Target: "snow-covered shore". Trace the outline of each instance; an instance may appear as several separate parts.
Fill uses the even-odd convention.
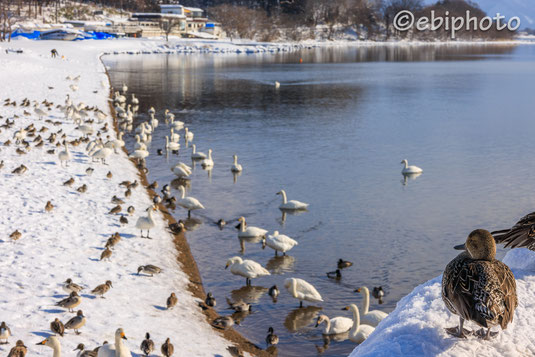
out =
[[[31,356],[52,355],[48,347],[34,345],[52,333],[49,326],[56,317],[64,323],[75,315],[54,304],[66,296],[61,283],[69,278],[85,287],[82,293],[82,302],[75,310],[82,309],[88,321],[80,330],[81,335],[76,336],[71,329],[61,341],[62,349],[69,355],[79,342],[92,349],[106,340],[113,342],[115,329],[123,327],[128,338],[125,342],[136,356],[146,331],[150,332],[158,350],[168,336],[175,347],[175,356],[228,356],[227,347],[231,344],[209,326],[195,299],[188,290],[189,279],[177,262],[173,237],[166,231],[167,223],[159,213],[155,214],[156,228],[151,231],[152,240],[140,238],[134,223],[152,203],[145,189],[140,185],[133,190],[131,198],[125,198],[126,188],[118,185],[123,181],[139,180],[138,171],[124,153],[114,154],[107,160],[108,164],[92,163],[85,151],[86,143],[70,147],[73,159],[67,168],[60,166],[57,153],[63,149],[46,141],[42,147],[35,147],[34,137],[40,135],[45,139],[53,132],[58,132],[56,143],[75,140],[81,136],[74,123],[66,119],[56,106],[64,103],[68,93],[75,103],[83,102],[90,107],[95,106],[109,114],[108,95],[107,78],[98,55],[115,44],[106,41],[76,42],[18,41],[1,45],[0,60],[0,123],[15,121],[11,128],[1,127],[0,143],[11,141],[10,146],[0,145],[2,204],[4,208],[0,214],[0,320],[6,322],[13,332],[8,345],[0,345],[0,354],[5,356],[19,339],[25,342]],[[110,199],[115,195],[124,200],[123,213],[130,204],[136,208],[135,214],[127,217],[129,224],[121,227],[118,215],[108,213],[115,205]],[[36,128],[35,136],[27,138],[29,150],[15,144],[13,133],[33,123]],[[107,239],[117,231],[123,237],[113,251],[110,261],[99,260]],[[163,268],[163,273],[152,277],[135,274],[139,265],[153,264]],[[103,299],[94,296],[90,290],[110,279],[114,285]],[[41,120],[34,112],[33,101],[40,103],[44,100],[55,103]],[[116,136],[109,115],[106,123],[94,124],[95,133],[107,123],[108,132],[102,132],[103,138]],[[178,296],[178,305],[173,310],[165,310],[166,300],[172,291]],[[22,163],[29,169],[20,176],[11,172]],[[23,49],[21,55],[3,50],[15,45]],[[17,229],[22,235],[15,243],[8,236]],[[33,102],[29,107],[19,106],[25,97]],[[6,98],[17,102],[16,106],[3,106]],[[54,47],[61,55],[51,59],[50,51]],[[49,212],[44,211],[47,200],[55,207]],[[79,76],[79,82],[67,81],[66,76]],[[71,178],[75,179],[71,188],[62,184]],[[88,187],[84,194],[76,190],[84,184]],[[71,83],[80,87],[77,91],[70,90]],[[91,175],[85,174],[88,167],[95,169]],[[109,170],[113,178],[106,178]],[[55,154],[46,153],[54,148]],[[49,130],[41,132],[43,126]]]
[[[493,331],[500,331],[497,337],[487,341],[474,336],[464,339],[458,339],[447,334],[444,328],[458,325],[458,317],[453,315],[448,311],[441,298],[441,276],[431,280],[417,287],[408,295],[398,302],[395,310],[381,322],[372,335],[362,344],[356,347],[350,357],[374,356],[372,357],[416,356],[535,356],[535,343],[533,339],[533,321],[535,317],[535,252],[523,248],[511,250],[502,260],[512,269],[516,279],[519,305],[516,309],[513,322],[503,331],[496,327]],[[480,329],[477,325],[470,323],[464,327],[474,330]],[[457,254],[452,251],[452,258]]]

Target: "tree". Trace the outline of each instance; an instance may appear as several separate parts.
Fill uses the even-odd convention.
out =
[[[176,18],[166,18],[168,19],[164,19],[160,20],[160,27],[164,33],[166,38],[166,41],[168,41],[169,34],[174,30],[172,29],[178,28],[180,25],[180,19]]]
[[[21,18],[12,10],[11,5],[14,4],[14,0],[0,0],[0,41],[11,41],[11,36],[13,29],[13,25]]]

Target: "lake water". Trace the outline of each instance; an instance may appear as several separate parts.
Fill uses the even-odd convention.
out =
[[[279,356],[310,356],[321,352],[326,356],[345,356],[356,346],[348,341],[326,343],[312,322],[319,309],[298,309],[298,303],[282,288],[285,277],[301,277],[314,285],[323,296],[322,312],[330,317],[351,315],[340,309],[350,303],[362,304],[362,297],[352,291],[358,286],[382,286],[386,293],[383,305],[372,299],[371,309],[394,310],[397,301],[419,284],[440,274],[449,260],[457,254],[451,247],[464,241],[469,232],[476,228],[503,229],[535,207],[535,46],[509,46],[391,47],[367,48],[326,48],[293,53],[254,55],[122,55],[105,57],[115,88],[125,83],[141,102],[137,123],[148,118],[147,109],[154,105],[160,124],[154,135],[147,164],[151,180],[158,180],[161,186],[175,178],[170,169],[178,160],[189,162],[191,150],[182,141],[180,155],[156,156],[156,150],[163,147],[168,128],[163,122],[163,111],[168,108],[196,134],[193,142],[203,153],[212,148],[215,165],[210,174],[196,164],[187,193],[199,199],[207,208],[192,214],[204,222],[186,234],[199,266],[205,288],[218,298],[217,311],[230,315],[224,298],[252,300],[254,309],[235,329],[263,348],[268,327],[273,326],[280,339]],[[286,257],[274,258],[272,249],[261,250],[261,244],[247,244],[244,258],[252,259],[267,267],[274,276],[253,280],[253,287],[247,288],[244,280],[224,269],[227,258],[241,254],[234,220],[244,215],[250,225],[281,231],[300,242]],[[289,198],[311,203],[308,213],[287,216],[284,221],[278,208],[281,198],[275,193],[284,188]],[[400,161],[405,158],[424,169],[422,176],[404,181]],[[354,262],[354,266],[342,271],[342,281],[328,279],[325,272],[334,271],[339,257]],[[234,153],[245,169],[235,182],[230,170]],[[282,292],[275,304],[265,291],[276,283]],[[213,223],[222,217],[230,223],[222,231]],[[177,207],[175,218],[186,218],[186,211]],[[133,141],[130,135],[127,145],[131,149]],[[273,82],[282,83],[277,91]]]

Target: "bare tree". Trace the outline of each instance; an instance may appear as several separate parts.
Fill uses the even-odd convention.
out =
[[[180,24],[180,19],[170,18],[166,18],[168,19],[162,19],[160,22],[160,27],[164,33],[166,38],[166,41],[168,41],[169,36],[173,31],[175,28],[179,28]]]
[[[0,0],[0,41],[10,41],[13,29],[13,25],[21,18],[12,10],[12,4],[14,4],[14,0]]]

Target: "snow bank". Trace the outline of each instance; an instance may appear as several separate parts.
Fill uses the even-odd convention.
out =
[[[132,352],[139,353],[139,347],[146,331],[150,332],[158,351],[167,336],[175,346],[175,356],[228,356],[227,347],[230,343],[211,328],[187,288],[189,279],[177,263],[175,247],[160,214],[154,214],[158,228],[151,231],[152,240],[140,238],[134,223],[152,203],[145,189],[139,185],[128,200],[124,197],[125,188],[118,186],[123,180],[139,180],[136,170],[124,153],[114,154],[107,161],[109,165],[93,163],[85,153],[85,143],[71,148],[73,159],[67,168],[60,167],[57,154],[61,149],[46,142],[43,148],[37,148],[29,137],[31,150],[20,155],[12,137],[14,132],[33,123],[39,131],[44,125],[48,132],[38,133],[45,138],[61,128],[70,142],[81,135],[71,120],[66,121],[55,105],[63,104],[67,93],[77,103],[82,101],[89,106],[97,106],[109,114],[108,99],[109,89],[101,85],[101,81],[108,81],[99,58],[101,42],[111,46],[121,42],[101,41],[72,42],[52,41],[16,41],[24,53],[18,54],[4,51],[10,44],[3,44],[0,53],[0,123],[14,119],[14,127],[0,129],[0,159],[4,161],[4,167],[0,169],[0,188],[3,208],[0,213],[0,321],[5,321],[12,331],[9,345],[0,345],[0,355],[5,356],[19,338],[24,341],[29,350],[28,356],[51,356],[52,350],[47,347],[34,345],[51,333],[49,325],[56,317],[65,323],[75,315],[54,304],[66,296],[60,284],[69,278],[85,287],[80,307],[88,320],[78,337],[71,329],[60,342],[67,355],[81,342],[92,349],[106,340],[113,342],[115,329],[123,327],[128,338],[125,342]],[[118,215],[107,214],[114,205],[110,200],[115,195],[125,200],[123,213],[130,204],[137,209],[126,227],[120,227]],[[120,232],[122,239],[117,245],[109,262],[99,260],[106,241],[115,232]],[[34,101],[41,103],[44,99],[54,102],[48,118],[38,119],[33,110]],[[163,268],[163,272],[153,277],[136,275],[137,266],[154,264]],[[110,279],[114,286],[103,299],[94,297],[89,291]],[[33,102],[29,108],[3,106],[6,97],[20,105],[24,97]],[[172,291],[178,296],[178,305],[173,310],[165,310],[166,300]],[[74,77],[80,75],[79,89],[73,92],[68,86],[74,82],[64,80],[67,75]],[[20,176],[10,173],[22,163],[29,170]],[[14,243],[8,236],[17,229],[23,236]],[[45,204],[50,200],[55,207],[51,212],[44,212]],[[49,52],[55,47],[61,56],[52,60]],[[71,176],[75,181],[72,187],[62,186]],[[87,193],[78,193],[76,188],[87,184]],[[105,124],[94,123],[95,132]],[[85,174],[88,167],[94,168],[92,175]],[[102,135],[114,137],[113,129]],[[13,142],[10,146],[1,145],[9,139]],[[105,177],[109,170],[114,176],[110,179]],[[56,149],[56,154],[46,154],[50,149]],[[56,126],[44,120],[62,123]]]
[[[512,322],[504,332],[495,327],[493,331],[500,331],[499,335],[490,341],[485,341],[473,336],[463,341],[448,335],[444,328],[458,325],[458,317],[451,314],[444,305],[441,296],[441,276],[431,280],[417,287],[408,295],[398,302],[396,309],[384,320],[380,324],[369,338],[352,352],[351,357],[374,356],[374,357],[413,356],[528,356],[535,355],[535,344],[533,338],[533,322],[535,318],[535,252],[524,249],[515,249],[508,252],[503,261],[511,268],[517,281],[517,289],[519,304]],[[476,324],[470,323],[464,325],[470,329],[480,329]]]

